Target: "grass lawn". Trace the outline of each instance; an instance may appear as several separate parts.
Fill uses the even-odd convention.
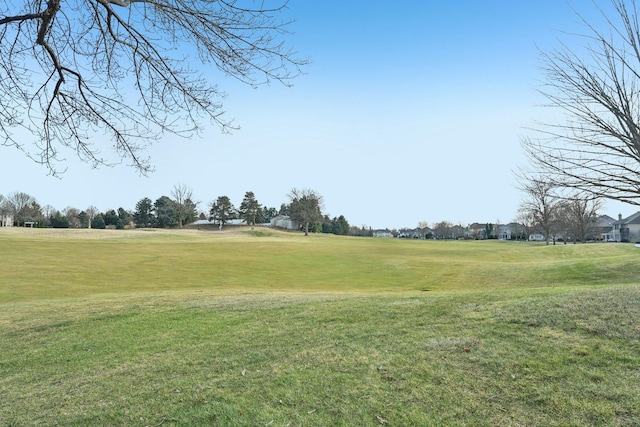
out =
[[[625,244],[546,245],[511,242],[443,242],[312,236],[249,229],[226,233],[195,231],[0,230],[0,426],[48,425],[73,426],[120,425],[147,426],[426,426],[457,425],[480,426],[640,426],[640,249]]]

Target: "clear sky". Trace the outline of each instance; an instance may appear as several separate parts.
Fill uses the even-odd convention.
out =
[[[201,210],[207,211],[210,202],[225,194],[238,207],[246,191],[253,191],[262,205],[279,208],[293,187],[313,189],[324,197],[326,213],[332,216],[344,215],[350,224],[378,228],[416,227],[420,220],[430,224],[444,220],[465,225],[474,222],[510,222],[515,216],[522,194],[516,189],[512,171],[525,163],[518,140],[527,133],[525,127],[546,114],[536,89],[540,84],[538,49],[553,47],[563,32],[580,28],[572,6],[587,17],[596,16],[590,1],[534,0],[409,0],[398,2],[375,0],[291,0],[287,15],[296,19],[290,44],[312,63],[290,89],[277,84],[252,89],[225,78],[218,82],[228,93],[224,109],[241,129],[228,136],[211,127],[199,138],[188,140],[168,135],[148,151],[156,171],[144,178],[125,165],[96,170],[68,155],[67,172],[60,178],[48,176],[45,168],[35,164],[14,149],[0,146],[0,195],[18,191],[29,193],[41,203],[61,210],[68,206],[84,209],[92,204],[102,211],[121,207],[133,211],[138,200],[169,195],[175,185],[182,184],[192,189]],[[608,202],[603,213],[628,216],[639,208]]]

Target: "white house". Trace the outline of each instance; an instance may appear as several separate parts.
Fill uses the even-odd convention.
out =
[[[13,226],[13,216],[8,214],[0,214],[0,227],[9,227]]]
[[[529,234],[528,240],[531,241],[544,241],[546,240],[544,235],[540,233],[534,233],[530,235]]]
[[[374,230],[372,233],[373,237],[392,238],[393,236],[390,230]]]

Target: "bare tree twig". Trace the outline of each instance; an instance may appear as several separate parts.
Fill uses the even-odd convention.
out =
[[[561,114],[564,119],[537,123],[531,127],[532,135],[522,139],[521,143],[534,171],[546,177],[554,186],[568,188],[595,196],[640,205],[640,25],[636,1],[611,0],[616,16],[609,16],[601,9],[606,27],[603,31],[585,19],[581,19],[587,31],[580,39],[584,42],[582,48],[571,48],[562,43],[558,49],[541,53],[545,84],[540,92],[549,100],[549,106]]]
[[[277,19],[287,6],[286,0],[265,1],[252,8],[236,1],[171,0],[8,0],[0,6],[0,132],[4,136],[2,144],[16,146],[57,175],[63,152],[69,150],[95,166],[115,164],[125,160],[142,173],[152,170],[149,159],[145,157],[145,148],[165,133],[188,137],[201,131],[208,121],[225,133],[237,128],[225,117],[221,102],[225,95],[213,82],[211,63],[218,72],[254,86],[276,81],[286,85],[301,73],[308,60],[298,58],[296,53],[285,47],[283,36],[290,21]],[[32,143],[24,143],[24,133],[32,135]],[[104,147],[105,137],[114,144]]]

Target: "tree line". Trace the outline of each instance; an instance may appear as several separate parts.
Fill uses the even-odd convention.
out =
[[[169,196],[163,195],[154,201],[146,196],[137,202],[133,211],[122,207],[100,211],[94,205],[82,210],[71,206],[60,210],[48,205],[41,206],[34,197],[24,192],[14,192],[5,197],[0,194],[0,216],[9,215],[15,226],[31,225],[36,227],[113,229],[136,228],[182,228],[199,220],[206,220],[222,228],[234,220],[242,220],[245,225],[266,224],[279,215],[287,216],[297,222],[305,233],[325,233],[369,237],[373,236],[373,230],[366,226],[352,226],[343,215],[332,217],[322,212],[324,208],[322,196],[312,190],[294,188],[288,195],[288,203],[282,203],[279,208],[266,206],[259,202],[253,191],[247,191],[238,208],[227,195],[216,197],[204,210],[199,208],[200,202],[194,200],[192,190],[184,185],[175,185]],[[516,238],[526,240],[530,234],[540,233],[548,243],[560,239],[578,242],[590,241],[602,204],[601,199],[575,194],[571,195],[563,194],[548,181],[522,175],[520,179],[521,189],[526,196],[519,207],[516,220],[519,225]],[[468,232],[464,227],[445,221],[435,223],[422,238],[433,239],[468,238]],[[494,226],[486,223],[485,238],[496,238],[498,223]],[[400,237],[410,234],[415,237],[415,233],[408,229],[392,230],[392,235]],[[425,221],[419,223],[419,228],[425,230],[429,228]]]
[[[192,190],[184,185],[175,185],[169,196],[163,195],[154,201],[146,196],[137,202],[133,211],[121,207],[100,212],[94,205],[82,210],[73,207],[69,207],[59,210],[50,205],[42,205],[32,196],[23,192],[15,192],[6,196],[0,195],[0,216],[10,216],[15,226],[31,225],[36,227],[67,228],[121,229],[133,227],[138,228],[182,228],[199,220],[206,220],[222,228],[233,220],[242,220],[245,225],[267,224],[278,215],[288,216],[299,224],[301,230],[305,232],[330,233],[340,235],[371,235],[370,229],[350,226],[343,214],[333,218],[322,212],[323,208],[322,196],[312,190],[304,189],[292,189],[288,196],[288,203],[282,203],[279,209],[261,204],[252,191],[247,191],[237,209],[228,196],[220,196],[210,203],[205,211],[199,208],[200,202],[194,200]]]

